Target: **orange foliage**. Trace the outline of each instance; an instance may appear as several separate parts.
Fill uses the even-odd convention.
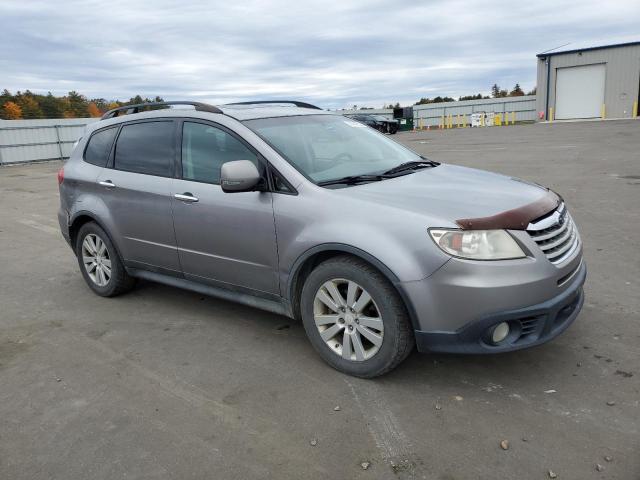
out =
[[[7,101],[3,106],[4,115],[3,115],[5,119],[10,120],[22,119],[22,110],[20,106],[12,101]]]
[[[94,102],[90,102],[87,107],[88,114],[92,117],[98,117],[102,116],[103,111],[102,113],[100,110]]]

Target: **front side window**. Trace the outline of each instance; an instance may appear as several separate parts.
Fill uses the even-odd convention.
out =
[[[106,166],[109,156],[115,135],[117,131],[117,127],[111,127],[94,133],[90,138],[86,147],[84,155],[84,160],[87,162],[100,167]]]
[[[184,122],[182,140],[182,179],[215,184],[220,183],[220,170],[223,163],[236,160],[249,160],[255,163],[257,167],[261,169],[257,156],[245,145],[232,135],[219,128],[206,124],[191,122]]]
[[[310,179],[317,183],[345,177],[382,173],[403,163],[423,160],[420,156],[359,122],[342,116],[332,115],[306,115],[302,116],[280,117],[250,120],[243,122],[274,147],[295,167]]]
[[[145,174],[168,177],[173,175],[174,149],[175,139],[173,121],[155,121],[124,125],[118,137],[116,145],[114,166],[116,169]]]

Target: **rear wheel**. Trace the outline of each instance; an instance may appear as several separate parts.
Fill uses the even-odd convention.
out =
[[[395,368],[412,350],[414,343],[412,330],[403,302],[393,287],[382,274],[368,264],[356,258],[343,256],[329,260],[319,265],[309,276],[302,290],[301,309],[304,327],[312,344],[327,363],[344,373],[365,378],[381,375]]]
[[[120,258],[114,246],[106,232],[95,222],[88,222],[79,229],[76,242],[76,254],[83,277],[90,288],[98,295],[108,297],[118,295],[132,289],[136,280],[128,275]]]

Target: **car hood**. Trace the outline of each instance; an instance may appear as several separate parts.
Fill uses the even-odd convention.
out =
[[[420,170],[414,173],[395,178],[341,189],[334,192],[377,205],[430,217],[434,223],[430,226],[455,226],[456,220],[492,216],[538,201],[548,194],[547,188],[512,177],[470,168],[445,164],[436,167]]]

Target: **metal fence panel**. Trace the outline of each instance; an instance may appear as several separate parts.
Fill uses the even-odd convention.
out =
[[[100,120],[96,118],[77,118],[71,119],[14,120],[0,120],[0,164],[18,163],[68,158],[74,142],[81,137],[87,124]]]
[[[462,117],[467,116],[467,123],[469,123],[471,114],[477,112],[509,113],[515,112],[515,121],[536,121],[536,95],[529,95],[529,96],[498,98],[450,102],[434,104],[416,105],[413,107],[414,125],[417,128],[440,125],[443,117],[454,116],[454,124],[459,114]]]

